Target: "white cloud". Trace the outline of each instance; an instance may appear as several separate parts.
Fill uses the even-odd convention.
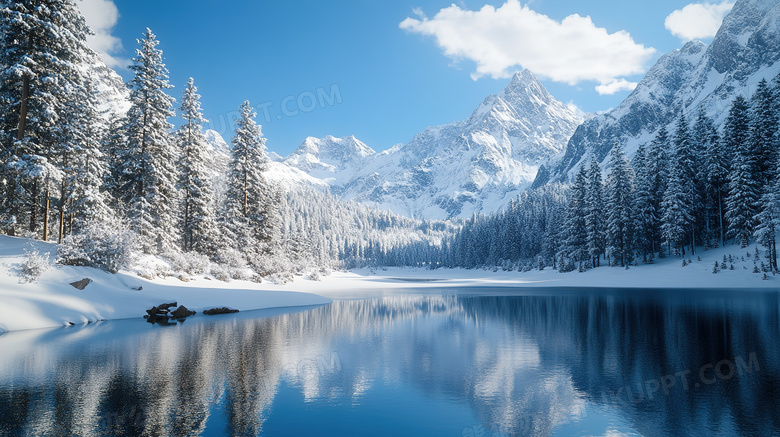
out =
[[[509,77],[517,67],[527,68],[543,77],[573,85],[583,81],[595,81],[609,89],[623,76],[646,72],[645,64],[656,50],[634,42],[628,32],[620,31],[610,34],[606,29],[597,27],[590,18],[574,14],[559,22],[536,12],[514,0],[507,0],[505,4],[498,8],[488,5],[477,11],[466,10],[454,4],[439,11],[431,20],[417,13],[417,18],[405,18],[398,27],[409,32],[434,36],[445,55],[455,60],[468,59],[477,63],[476,70],[471,76],[475,80],[486,75],[495,78]]]
[[[732,8],[734,3],[728,0],[725,0],[720,3],[715,4],[711,3],[695,3],[689,4],[681,9],[673,11],[665,20],[665,28],[670,31],[673,35],[684,41],[709,38],[715,36],[722,23],[724,18]]]
[[[605,84],[601,84],[595,87],[596,91],[601,95],[611,95],[621,91],[631,91],[635,89],[638,83],[634,82],[631,82],[623,78],[619,78]]]
[[[87,23],[95,34],[88,37],[88,44],[96,52],[101,55],[106,65],[112,68],[125,68],[130,64],[130,60],[125,58],[120,57],[123,51],[121,40],[111,34],[112,31],[118,20],[119,16],[118,9],[112,0],[81,0],[76,2]]]

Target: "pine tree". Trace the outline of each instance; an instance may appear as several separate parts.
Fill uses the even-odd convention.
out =
[[[762,185],[774,182],[772,177],[775,172],[775,166],[780,156],[777,152],[776,143],[778,131],[778,99],[765,79],[761,79],[750,101],[749,120],[749,142],[753,152],[758,158],[758,168],[760,176],[759,183]]]
[[[0,171],[6,183],[2,188],[4,196],[0,209],[3,229],[10,234],[15,234],[24,220],[28,222],[28,231],[42,230],[43,239],[48,239],[49,219],[52,215],[52,201],[59,197],[61,204],[65,196],[57,194],[63,182],[63,170],[70,158],[68,148],[83,147],[86,133],[82,120],[89,117],[93,111],[90,85],[81,67],[96,55],[85,45],[89,29],[74,3],[68,0],[49,0],[26,2],[5,0],[0,5],[0,47],[0,104]],[[60,204],[61,218],[64,205]]]
[[[689,228],[693,222],[693,218],[690,212],[690,206],[692,202],[690,195],[690,191],[686,188],[686,184],[690,184],[690,180],[686,178],[684,166],[675,159],[672,161],[670,177],[664,197],[663,205],[662,230],[664,239],[680,253],[684,255],[684,245],[689,239]]]
[[[650,202],[655,214],[648,223],[648,229],[649,237],[652,242],[652,253],[658,252],[660,257],[664,254],[660,249],[662,241],[661,217],[663,216],[663,200],[669,180],[670,159],[671,147],[670,141],[666,127],[662,126],[659,131],[651,142],[647,152],[647,170],[649,174],[650,182]]]
[[[206,121],[202,115],[197,89],[194,85],[194,80],[190,78],[183,94],[180,110],[184,122],[178,130],[177,135],[181,158],[179,162],[179,181],[177,187],[181,194],[182,205],[181,218],[182,242],[184,251],[195,251],[202,254],[215,255],[215,247],[217,235],[213,204],[212,182],[206,164],[208,157],[208,145],[202,130],[202,123]]]
[[[674,150],[670,166],[670,176],[662,205],[664,213],[662,219],[663,237],[684,255],[683,246],[689,242],[691,246],[691,253],[695,253],[696,235],[696,214],[701,203],[697,190],[697,173],[695,165],[687,122],[683,113],[678,121],[674,139]]]
[[[223,216],[223,230],[228,244],[243,251],[249,261],[267,251],[268,244],[274,237],[277,225],[274,210],[279,194],[265,179],[263,175],[268,159],[265,150],[265,140],[262,136],[260,127],[254,120],[256,115],[247,100],[239,107],[240,117],[237,123],[233,140],[233,156],[230,167],[225,209]]]
[[[123,129],[127,144],[126,149],[121,151],[118,158],[122,165],[119,186],[121,199],[126,207],[132,230],[139,234],[141,249],[147,253],[164,253],[176,249],[179,232],[175,232],[176,215],[173,208],[176,203],[175,183],[176,179],[175,164],[178,158],[170,132],[173,126],[166,120],[174,115],[172,107],[175,100],[164,91],[172,87],[168,82],[168,72],[162,60],[162,51],[157,48],[158,42],[151,30],[146,29],[144,37],[138,41],[141,47],[136,50],[136,55],[130,68],[135,74],[129,83],[131,103]]]
[[[593,155],[588,173],[588,177],[586,191],[585,223],[587,232],[588,252],[591,258],[591,264],[594,268],[600,265],[600,258],[604,253],[605,249],[604,222],[604,207],[602,175],[601,169],[598,160]]]
[[[776,239],[777,231],[780,230],[780,182],[776,182],[773,187],[768,185],[760,201],[760,211],[757,217],[757,226],[755,232],[755,236],[758,242],[766,247],[770,270],[774,271],[778,271],[777,250],[777,244]]]
[[[613,146],[610,156],[611,173],[607,179],[606,189],[607,205],[607,220],[606,233],[607,251],[611,257],[612,265],[627,266],[632,260],[633,226],[632,207],[633,203],[633,172],[626,158],[621,145],[617,143]]]
[[[725,149],[733,152],[733,157],[730,167],[728,186],[727,209],[726,218],[728,222],[728,234],[736,239],[743,248],[747,246],[756,226],[757,207],[761,194],[759,157],[749,140],[749,113],[747,101],[741,96],[737,96],[731,107],[724,128],[723,140]]]
[[[106,129],[96,111],[92,92],[81,99],[89,104],[75,106],[70,115],[71,122],[79,127],[74,131],[73,142],[63,149],[62,160],[65,176],[63,180],[59,210],[59,242],[61,243],[66,233],[73,233],[97,225],[114,223],[116,215],[110,206],[110,195],[105,189],[105,183],[108,172],[108,163],[101,149],[100,133]]]
[[[702,161],[704,165],[704,172],[706,207],[709,224],[708,228],[716,233],[721,247],[725,245],[725,200],[727,193],[727,184],[731,157],[725,154],[725,148],[711,120],[701,110],[695,129],[696,140],[704,144],[704,157]]]
[[[588,247],[586,222],[587,180],[587,172],[583,163],[580,166],[570,191],[571,193],[569,204],[566,212],[564,249],[561,253],[562,257],[568,259],[570,264],[560,266],[564,271],[571,270],[575,267],[575,263],[579,264],[580,269],[584,268],[583,263],[588,259]]]
[[[643,255],[643,261],[648,262],[648,255],[651,260],[656,250],[656,231],[658,219],[656,210],[654,204],[654,185],[655,177],[649,172],[654,163],[649,161],[647,147],[643,144],[638,150],[632,162],[636,174],[634,204],[634,209],[637,250]]]

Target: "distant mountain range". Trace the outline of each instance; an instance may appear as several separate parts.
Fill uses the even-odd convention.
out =
[[[525,70],[516,74],[504,90],[487,98],[466,120],[446,125],[428,128],[407,143],[378,153],[354,137],[338,138],[307,138],[299,148],[282,161],[286,165],[326,182],[333,193],[345,199],[352,199],[406,216],[441,219],[457,217],[465,218],[475,213],[490,213],[503,206],[531,184],[540,166],[563,152],[566,142],[583,119],[583,115],[554,99],[530,71]]]
[[[466,218],[476,213],[491,213],[501,208],[525,189],[553,182],[567,182],[579,163],[594,155],[603,162],[616,142],[622,143],[630,158],[641,143],[649,142],[662,126],[672,127],[682,111],[692,117],[702,108],[721,126],[732,100],[738,95],[750,96],[761,79],[773,80],[780,71],[780,0],[738,0],[710,45],[695,41],[661,57],[629,96],[613,110],[594,116],[587,116],[553,98],[529,70],[517,72],[504,90],[485,99],[467,119],[442,126],[430,127],[415,136],[409,143],[378,152],[352,136],[341,138],[308,138],[285,159],[271,152],[269,177],[290,188],[303,184],[327,189],[340,198],[357,201],[406,216],[433,219]],[[98,62],[93,71],[102,77],[99,90],[108,112],[121,113],[128,93],[117,75]],[[217,132],[209,131],[207,135],[215,150],[214,171],[226,166],[229,147]]]

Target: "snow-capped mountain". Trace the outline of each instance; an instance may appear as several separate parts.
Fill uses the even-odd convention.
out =
[[[335,188],[340,187],[349,182],[368,162],[368,158],[376,154],[374,150],[352,136],[341,138],[335,138],[331,136],[327,136],[321,139],[309,137],[292,153],[283,162],[287,165],[300,170],[314,177],[327,182]]]
[[[762,78],[772,80],[780,71],[780,2],[776,0],[738,0],[724,21],[716,36],[710,45],[695,41],[660,58],[633,92],[615,109],[587,120],[576,131],[567,145],[565,155],[542,168],[532,186],[537,187],[551,181],[567,181],[583,159],[589,160],[592,153],[603,162],[615,143],[621,142],[630,158],[641,144],[649,142],[660,128],[665,125],[671,129],[682,111],[690,120],[701,108],[721,126],[727,114],[730,104],[738,94],[749,98]]]
[[[488,97],[466,120],[446,125],[428,128],[405,145],[399,145],[379,153],[352,137],[339,139],[328,137],[321,139],[309,138],[283,162],[327,182],[333,192],[345,199],[352,199],[408,216],[439,219],[470,216],[475,213],[488,213],[499,209],[530,185],[541,165],[562,152],[568,139],[583,119],[582,115],[553,98],[529,70],[516,73],[508,86],[499,93]]]

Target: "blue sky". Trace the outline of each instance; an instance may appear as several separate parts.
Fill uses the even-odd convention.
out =
[[[711,40],[714,25],[731,6],[728,2],[688,6],[690,1],[661,0],[654,2],[594,0],[471,1],[407,0],[262,1],[84,0],[81,7],[98,33],[94,47],[111,56],[110,61],[127,80],[128,72],[120,67],[135,53],[136,41],[148,26],[159,38],[174,88],[170,93],[178,99],[188,77],[194,76],[210,126],[230,139],[229,123],[241,101],[249,99],[257,108],[269,149],[286,156],[308,136],[354,135],[378,151],[405,142],[426,127],[465,119],[485,97],[502,89],[508,83],[511,72],[529,66],[556,98],[590,112],[612,108],[627,96],[630,88],[661,55],[682,46],[685,39]]]

